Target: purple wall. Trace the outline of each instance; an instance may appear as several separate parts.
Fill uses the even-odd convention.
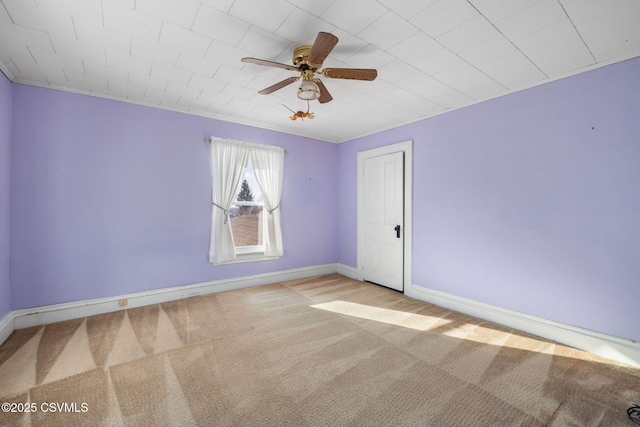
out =
[[[90,97],[0,81],[0,267],[0,317],[8,312],[9,169],[11,182],[11,309],[18,309],[335,262],[356,267],[356,152],[407,140],[414,140],[413,282],[417,285],[640,342],[640,316],[631,301],[637,293],[640,270],[640,190],[640,145],[636,123],[640,113],[640,57],[339,145],[219,121]],[[207,261],[210,206],[209,198],[207,146],[199,139],[208,134],[286,147],[287,151],[282,205],[285,255],[278,261],[212,266]]]
[[[640,315],[634,302],[640,288],[640,128],[640,57],[427,119],[423,121],[339,145],[340,177],[339,263],[356,266],[356,235],[355,172],[357,151],[412,139],[414,143],[413,212],[413,284],[619,337],[640,341]]]
[[[12,310],[22,308],[130,293],[166,287],[337,262],[336,202],[335,198],[337,145],[330,143],[199,117],[81,95],[16,84],[13,88],[13,142],[11,154]],[[282,146],[286,149],[282,210],[284,254],[279,260],[221,266],[213,266],[207,262],[211,210],[207,145],[200,139],[210,135]]]
[[[12,106],[11,84],[7,78],[0,71],[0,321],[10,310],[11,301],[10,286],[10,156],[11,134],[11,104]]]

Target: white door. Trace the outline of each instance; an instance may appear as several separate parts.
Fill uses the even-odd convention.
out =
[[[389,154],[369,158],[364,161],[364,216],[363,279],[375,283],[403,292],[404,250],[404,152],[397,152]]]

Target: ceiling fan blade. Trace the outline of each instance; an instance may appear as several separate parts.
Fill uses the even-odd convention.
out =
[[[284,80],[269,87],[264,89],[257,93],[265,95],[272,93],[294,82],[300,78],[299,76],[297,77],[291,77]]]
[[[374,80],[377,76],[377,70],[373,69],[365,69],[343,68],[327,68],[322,71],[322,75],[326,77],[333,78],[345,79],[362,80],[370,81]]]
[[[313,64],[320,66],[338,42],[338,38],[330,33],[323,32],[319,32],[308,56],[308,61]]]
[[[321,80],[317,79],[314,79],[314,81],[317,85],[320,91],[320,97],[318,98],[318,102],[321,103],[326,103],[332,100],[333,99]]]
[[[294,66],[275,62],[256,58],[246,57],[241,59],[242,62],[251,63],[259,65],[274,67],[281,68],[288,70],[292,70],[296,71],[297,70]]]

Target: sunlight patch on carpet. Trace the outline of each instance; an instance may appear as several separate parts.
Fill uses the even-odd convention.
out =
[[[371,306],[340,300],[335,300],[330,302],[312,305],[310,306],[314,308],[359,318],[407,328],[415,330],[424,331],[428,330],[435,324],[444,320],[442,318],[425,315]],[[450,323],[449,319],[443,321],[446,323]]]
[[[402,327],[420,331],[426,331],[432,329],[438,329],[442,335],[496,346],[523,349],[538,353],[547,353],[552,352],[548,341],[523,334],[513,335],[511,330],[507,332],[489,327],[491,326],[466,323],[456,325],[452,325],[452,321],[439,317],[378,307],[340,300],[335,300],[310,306],[314,308],[363,319]],[[437,324],[437,328],[432,327]]]

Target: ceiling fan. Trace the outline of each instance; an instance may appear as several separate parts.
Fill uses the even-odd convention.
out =
[[[338,38],[330,33],[319,32],[312,46],[305,45],[299,46],[293,52],[293,65],[289,65],[266,60],[249,57],[241,58],[243,62],[286,69],[299,72],[299,76],[288,78],[260,91],[259,94],[270,94],[302,78],[297,94],[298,98],[305,100],[317,100],[321,103],[326,103],[333,99],[321,80],[315,77],[316,73],[329,78],[360,80],[371,81],[377,77],[377,70],[373,69],[339,68],[328,68],[318,71],[326,58],[338,42]]]

